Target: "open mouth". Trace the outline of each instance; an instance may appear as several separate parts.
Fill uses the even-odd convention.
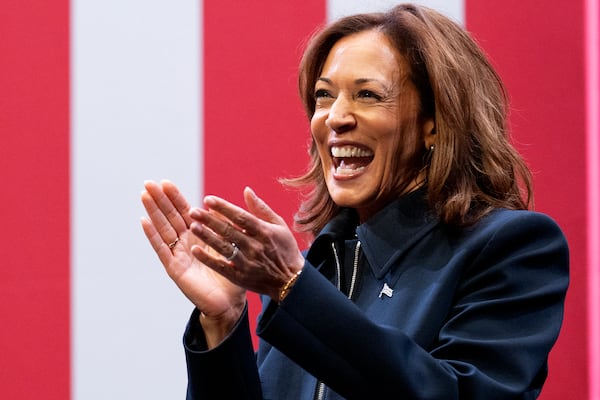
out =
[[[353,175],[361,171],[373,160],[374,154],[370,149],[348,145],[343,146],[331,146],[331,153],[336,174],[339,175]]]

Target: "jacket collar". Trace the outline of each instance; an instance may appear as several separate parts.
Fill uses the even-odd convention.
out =
[[[410,248],[439,223],[438,219],[431,214],[425,200],[426,189],[422,188],[405,195],[388,205],[364,223],[357,226],[358,218],[356,211],[352,209],[342,209],[323,229],[313,243],[307,255],[308,260],[317,266],[321,263],[329,252],[329,246],[332,241],[343,240],[354,238],[355,232],[360,241],[363,252],[377,279],[383,278],[389,270]]]
[[[331,250],[330,243],[354,238],[355,231],[359,221],[358,215],[354,209],[346,208],[342,208],[338,214],[329,221],[314,240],[307,253],[306,258],[315,266],[319,266],[330,254]]]

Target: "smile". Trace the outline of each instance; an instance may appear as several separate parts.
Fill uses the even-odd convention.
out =
[[[331,153],[336,174],[338,175],[347,176],[354,175],[362,171],[373,159],[374,153],[369,149],[348,145],[343,146],[331,146]]]

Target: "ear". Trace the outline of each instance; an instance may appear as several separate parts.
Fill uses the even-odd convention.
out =
[[[427,151],[432,147],[431,146],[435,144],[436,138],[435,122],[430,118],[425,120],[422,126],[423,130],[424,145]]]

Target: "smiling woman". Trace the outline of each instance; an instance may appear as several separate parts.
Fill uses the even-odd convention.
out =
[[[315,85],[315,110],[311,120],[311,129],[318,151],[328,192],[336,206],[355,208],[361,221],[365,221],[393,199],[416,188],[424,182],[425,172],[420,163],[407,163],[396,169],[392,167],[406,136],[418,138],[415,142],[421,142],[411,158],[423,159],[423,155],[433,144],[435,139],[432,119],[420,118],[419,96],[414,86],[407,77],[410,71],[406,62],[384,34],[377,30],[368,30],[341,38],[332,48]]]
[[[414,399],[530,399],[538,397],[547,375],[547,357],[559,333],[568,281],[568,247],[562,231],[549,216],[527,210],[532,187],[526,166],[507,138],[505,87],[477,45],[460,26],[429,8],[406,4],[385,12],[344,17],[318,32],[309,43],[300,66],[300,91],[311,127],[311,162],[305,175],[283,182],[309,190],[296,217],[296,229],[313,234],[310,248],[302,252],[286,222],[249,188],[244,189],[245,209],[217,196],[206,196],[201,207],[193,208],[171,182],[146,182],[142,200],[149,217],[142,220],[143,230],[170,277],[195,306],[184,335],[189,399],[357,399],[394,397]],[[263,304],[258,323],[259,348],[255,355],[249,328],[246,291],[260,293]]]

